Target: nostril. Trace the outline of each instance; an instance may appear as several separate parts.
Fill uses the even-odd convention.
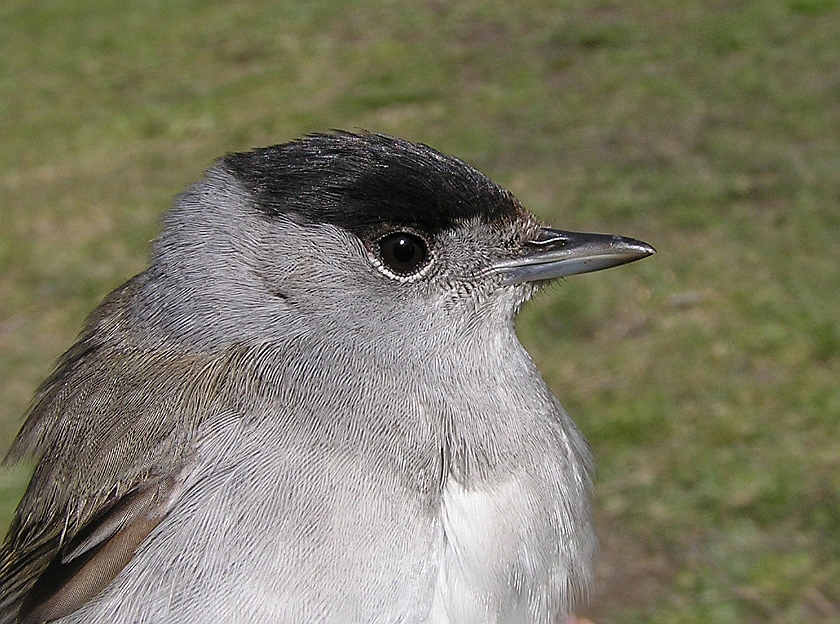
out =
[[[552,246],[563,246],[569,241],[569,237],[565,232],[548,228],[542,228],[537,236],[528,242],[528,244],[539,247]]]

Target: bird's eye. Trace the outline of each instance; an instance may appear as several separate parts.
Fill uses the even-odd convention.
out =
[[[397,277],[409,277],[415,275],[428,264],[430,257],[428,248],[424,240],[416,234],[405,232],[397,232],[385,236],[379,239],[376,244],[379,259],[386,269],[391,272]]]

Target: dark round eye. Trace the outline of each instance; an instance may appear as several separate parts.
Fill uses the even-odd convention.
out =
[[[397,275],[404,277],[415,274],[429,262],[429,254],[427,246],[424,240],[416,234],[404,232],[398,232],[381,237],[377,243],[379,256],[385,267]]]

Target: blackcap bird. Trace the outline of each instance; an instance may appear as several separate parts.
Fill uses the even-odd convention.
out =
[[[151,266],[107,296],[37,393],[8,458],[34,458],[35,470],[0,553],[0,624],[61,624],[546,623],[562,621],[588,593],[596,544],[590,513],[593,459],[586,441],[549,389],[513,331],[516,312],[548,280],[624,264],[655,253],[646,243],[617,236],[574,233],[544,227],[508,192],[465,163],[422,145],[380,135],[338,132],[224,157],[176,200],[153,247]]]

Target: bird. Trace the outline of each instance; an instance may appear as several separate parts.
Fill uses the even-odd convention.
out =
[[[551,391],[515,333],[514,319],[526,301],[552,280],[633,262],[656,252],[636,238],[558,230],[542,223],[509,192],[463,161],[422,144],[371,132],[336,130],[224,156],[174,200],[152,245],[149,267],[107,295],[35,394],[6,462],[32,461],[35,468],[0,551],[0,624],[362,623],[543,624],[562,621],[586,602],[597,548],[592,519],[593,455],[588,442]]]

